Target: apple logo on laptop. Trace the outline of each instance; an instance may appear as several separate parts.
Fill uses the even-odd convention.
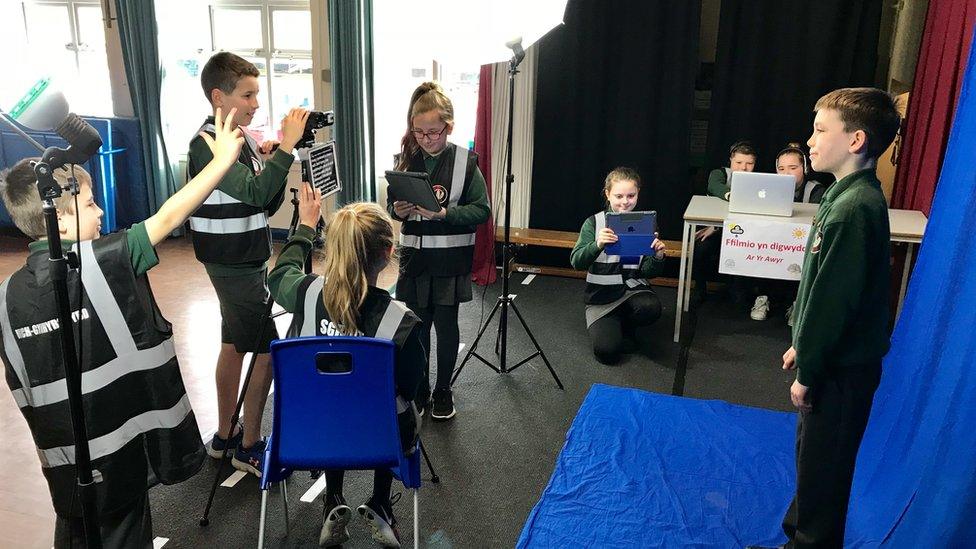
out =
[[[758,191],[758,195],[760,199],[765,199],[766,197],[766,190],[764,189]]]

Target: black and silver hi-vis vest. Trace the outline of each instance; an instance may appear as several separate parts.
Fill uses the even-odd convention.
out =
[[[456,276],[470,273],[474,254],[476,225],[451,225],[442,220],[426,220],[415,214],[402,224],[399,242],[399,259],[401,267],[401,276],[412,277],[428,272],[434,276]],[[442,206],[448,208],[466,204],[465,198],[477,164],[478,156],[473,152],[450,143],[440,155],[433,173],[429,174],[435,195]],[[423,153],[418,151],[411,159],[409,171],[426,172]]]
[[[610,303],[618,299],[630,290],[647,288],[645,280],[640,277],[639,268],[644,256],[637,258],[625,258],[629,263],[623,264],[620,256],[608,255],[604,249],[590,267],[587,272],[584,299],[585,304],[603,304]],[[606,212],[601,212],[594,215],[594,237],[598,236],[601,230],[606,227]]]
[[[205,263],[227,264],[258,263],[269,259],[272,251],[268,212],[262,207],[246,204],[232,197],[218,188],[214,190],[189,219],[190,232],[195,254],[198,260]],[[258,148],[256,141],[247,133],[243,132],[245,140],[238,161],[248,167],[251,172],[257,174],[264,168],[264,163],[256,152]],[[211,118],[198,130],[215,136],[215,129]],[[204,166],[195,166],[191,162],[188,166],[188,174],[192,177],[201,172]],[[203,139],[198,136],[193,139]]]
[[[99,514],[123,509],[155,483],[173,484],[189,478],[201,468],[205,455],[201,436],[184,387],[172,339],[171,325],[163,318],[154,301],[146,276],[134,276],[125,231],[78,244],[82,262],[83,300],[78,304],[78,271],[69,274],[68,286],[75,331],[80,325],[82,357],[82,392]],[[59,321],[46,251],[30,254],[26,265],[0,284],[0,355],[4,361],[7,383],[30,428],[58,516],[81,516],[76,492],[74,439],[59,341]]]

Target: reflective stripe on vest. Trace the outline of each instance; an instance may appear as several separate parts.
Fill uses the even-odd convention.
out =
[[[234,234],[243,233],[264,228],[268,226],[267,214],[263,212],[240,218],[231,218],[217,219],[198,217],[189,217],[190,226],[193,231],[214,234]]]
[[[309,285],[306,289],[303,311],[303,323],[299,336],[316,336],[317,304],[321,298],[321,294],[324,283],[324,277],[316,277]]]
[[[459,146],[455,146],[455,156],[452,174],[451,192],[449,199],[448,207],[453,207],[457,206],[461,198],[464,185],[468,158],[468,150]]]
[[[409,235],[401,233],[399,240],[400,245],[416,249],[425,248],[451,248],[473,246],[476,238],[476,233],[466,233],[451,235]]]
[[[624,280],[621,273],[607,274],[599,274],[591,272],[587,272],[586,281],[591,284],[610,286],[623,284]],[[620,256],[616,255],[608,255],[605,250],[601,250],[601,252],[594,262],[606,265],[606,269],[613,270],[615,264],[620,264]],[[606,213],[602,212],[594,215],[594,225],[595,229],[594,236],[595,240],[606,226]]]
[[[188,414],[192,412],[188,397],[185,393],[182,398],[171,408],[163,410],[151,410],[131,418],[115,430],[102,436],[89,440],[90,458],[94,460],[111,454],[119,450],[136,437],[155,429],[171,429],[181,424]],[[69,445],[47,449],[38,449],[38,455],[43,467],[56,467],[75,463],[75,445]]]
[[[171,338],[149,349],[138,349],[123,315],[113,295],[100,266],[95,259],[91,241],[81,242],[82,277],[85,293],[111,344],[116,358],[98,367],[82,373],[81,386],[82,394],[92,393],[135,371],[149,370],[166,364],[176,356],[173,342]],[[30,385],[22,355],[13,335],[5,303],[0,299],[2,310],[3,338],[11,365],[23,387],[12,391],[15,400],[20,408],[45,406],[67,400],[67,387],[65,378],[34,387]],[[3,282],[3,293],[5,298],[7,281]],[[72,247],[78,253],[78,243]]]
[[[14,372],[23,388],[30,388],[29,379],[21,352],[13,332],[6,303],[6,294],[10,277],[0,284],[0,326],[2,326],[2,336],[9,366]],[[12,393],[19,408],[30,404],[30,395],[19,390]]]

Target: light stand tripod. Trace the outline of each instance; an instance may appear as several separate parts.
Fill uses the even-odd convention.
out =
[[[502,250],[503,291],[487,319],[480,328],[477,336],[465,356],[452,375],[451,384],[455,382],[469,359],[474,356],[497,373],[509,373],[538,355],[541,357],[560,390],[564,388],[556,373],[509,293],[509,258],[513,251],[513,245],[510,241],[511,190],[514,179],[512,172],[512,145],[514,112],[515,76],[518,72],[517,67],[524,58],[525,54],[520,40],[514,43],[507,44],[515,52],[509,64],[509,115],[507,132],[505,193],[504,242]],[[508,311],[509,307],[514,312],[534,346],[536,351],[513,366],[507,367],[507,359]],[[477,347],[482,337],[493,318],[499,311],[500,363],[497,367],[476,352]]]
[[[83,163],[96,153],[103,143],[93,128],[75,114],[68,114],[55,131],[69,143],[69,148],[43,147],[14,124],[6,115],[0,114],[0,118],[19,134],[42,152],[42,158],[33,164],[39,194],[42,199],[50,262],[49,272],[58,312],[60,352],[64,370],[74,445],[74,461],[76,480],[81,505],[86,544],[89,549],[101,549],[102,543],[98,522],[97,505],[81,386],[81,371],[72,330],[73,325],[67,282],[69,269],[77,268],[79,261],[74,252],[64,256],[61,243],[55,199],[61,196],[64,190],[77,194],[78,188],[76,183],[63,190],[53,175],[54,170],[63,166]]]

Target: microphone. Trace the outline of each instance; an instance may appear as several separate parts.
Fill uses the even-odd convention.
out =
[[[64,150],[63,155],[60,159],[64,164],[78,164],[86,161],[97,153],[102,144],[102,140],[96,130],[79,116],[73,113],[69,113],[54,130],[69,143],[68,149]],[[45,151],[45,158],[48,152]]]

